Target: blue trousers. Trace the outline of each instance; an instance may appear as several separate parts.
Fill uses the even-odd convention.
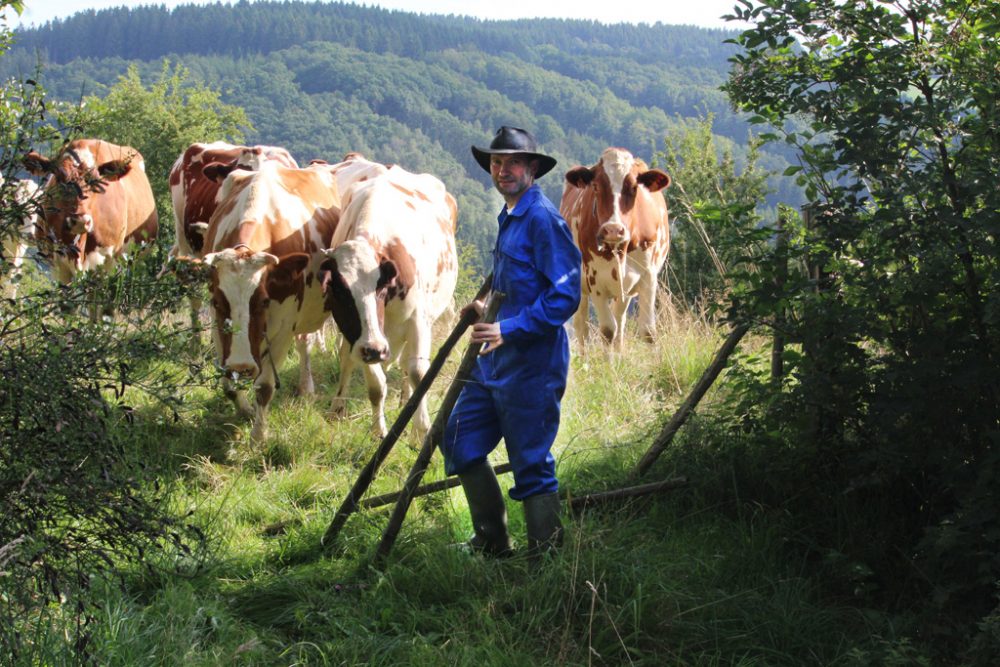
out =
[[[555,472],[555,460],[550,451],[559,428],[560,404],[565,387],[564,381],[539,382],[538,377],[520,382],[510,378],[502,382],[484,379],[482,364],[477,364],[468,383],[463,389],[448,422],[441,447],[447,474],[459,474],[473,466],[484,462],[503,438],[513,471],[514,485],[508,493],[512,499],[519,500],[536,495],[559,491]]]

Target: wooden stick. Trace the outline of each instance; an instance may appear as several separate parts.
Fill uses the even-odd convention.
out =
[[[450,353],[468,328],[476,320],[476,312],[469,308],[463,315],[439,350],[424,376],[404,406],[373,456],[362,471],[338,510],[322,539],[321,544],[327,547],[331,547],[348,518],[357,510],[361,499],[370,486],[377,471],[396,443],[441,369]],[[484,282],[477,295],[477,299],[483,298],[488,292],[492,283],[492,273]]]
[[[727,361],[739,342],[750,328],[747,324],[740,324],[734,328],[716,354],[712,362],[703,374],[688,397],[680,407],[645,454],[632,472],[632,477],[639,477],[646,473],[669,443],[725,367]]]
[[[417,488],[414,493],[414,497],[426,495],[458,486],[462,483],[457,476],[450,476],[445,479],[423,485]],[[402,491],[398,491],[367,498],[361,502],[360,506],[365,509],[373,509],[396,502],[401,497]],[[494,473],[499,475],[511,472],[512,466],[509,462],[493,466]]]
[[[375,560],[383,563],[393,546],[417,489],[429,464],[435,449],[442,438],[449,417],[458,399],[464,383],[471,374],[480,351],[480,345],[472,344],[467,349],[452,384],[449,388],[433,423],[423,442],[422,446],[401,491],[390,520],[376,549]],[[498,292],[493,292],[487,309],[481,321],[491,323],[495,318],[505,294]]]
[[[564,500],[571,511],[577,513],[590,506],[620,499],[635,497],[663,491],[672,490],[687,485],[688,481],[684,476],[642,485],[578,496],[564,494]],[[450,476],[444,479],[423,485],[415,490],[413,496],[418,497],[460,486],[461,482],[457,476]],[[359,503],[361,508],[374,509],[396,502],[401,496],[402,491],[398,491],[368,498]],[[499,475],[511,472],[513,467],[509,462],[493,466],[494,473]]]
[[[571,497],[567,499],[567,504],[571,512],[578,513],[593,505],[626,498],[636,497],[653,493],[676,489],[687,485],[688,481],[684,476],[653,483],[596,493],[582,496]]]
[[[774,283],[776,290],[779,294],[784,289],[788,276],[788,234],[785,228],[785,213],[780,213],[777,219],[776,230],[775,262],[776,260]],[[777,382],[781,380],[784,374],[783,358],[785,346],[785,336],[783,332],[786,326],[784,309],[780,309],[776,312],[771,358],[771,379]]]

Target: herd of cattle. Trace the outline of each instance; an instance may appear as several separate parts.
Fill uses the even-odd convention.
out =
[[[353,368],[362,367],[373,411],[373,432],[384,437],[385,362],[398,361],[404,376],[404,399],[430,366],[432,325],[450,306],[458,274],[455,238],[457,203],[437,177],[371,161],[353,152],[334,165],[317,159],[303,169],[283,147],[239,146],[217,142],[191,145],[175,162],[169,175],[176,239],[166,271],[193,264],[205,268],[214,316],[212,334],[218,360],[229,377],[253,377],[255,406],[228,382],[226,392],[241,412],[253,417],[253,440],[265,436],[267,412],[283,362],[294,341],[300,356],[299,392],[312,392],[308,335],[318,331],[331,313],[341,334],[341,375],[331,411],[343,414]],[[157,234],[157,213],[143,159],[137,150],[94,138],[68,142],[51,160],[33,151],[22,159],[26,170],[43,181],[22,180],[6,192],[25,212],[21,236],[4,238],[3,257],[20,268],[29,241],[51,262],[55,278],[63,283],[88,270],[110,270],[125,251],[151,243]],[[573,328],[585,333],[591,300],[604,338],[620,349],[628,303],[638,295],[640,332],[649,339],[654,335],[657,277],[670,248],[667,206],[660,191],[670,183],[670,177],[620,148],[608,148],[594,166],[568,170],[560,207],[582,252],[582,300]],[[430,426],[426,405],[420,406],[413,422],[420,438]],[[192,317],[196,318],[201,303],[192,302]]]

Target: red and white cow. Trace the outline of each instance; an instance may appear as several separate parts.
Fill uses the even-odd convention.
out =
[[[639,303],[638,322],[641,334],[649,341],[656,335],[655,310],[658,275],[667,257],[669,246],[669,227],[667,206],[661,190],[670,184],[670,176],[659,169],[652,169],[625,149],[607,147],[594,167],[573,167],[566,173],[560,211],[569,224],[582,256],[581,303],[574,319],[575,334],[582,348],[587,333],[589,310],[588,298],[593,300],[601,333],[619,351],[622,347],[627,308],[632,298],[638,296]]]
[[[323,309],[323,293],[316,275],[340,217],[340,195],[333,175],[318,170],[285,168],[273,162],[265,162],[255,171],[217,163],[204,166],[206,176],[222,181],[218,204],[204,236],[204,263],[211,267],[210,289],[215,317],[213,336],[221,366],[229,373],[254,378],[256,405],[253,410],[238,392],[228,392],[241,411],[254,414],[252,440],[259,441],[265,437],[267,408],[276,387],[277,377],[293,340],[298,336],[302,356],[305,339],[300,336],[320,329],[328,315]]]
[[[251,147],[217,141],[210,143],[196,143],[189,146],[175,161],[169,175],[169,183],[174,212],[175,230],[175,243],[168,256],[200,257],[204,233],[219,201],[220,183],[203,175],[202,169],[205,165],[219,163],[225,165],[239,166],[255,171],[264,161],[274,161],[285,167],[298,168],[298,164],[288,151],[281,147],[259,145]]]
[[[65,144],[51,161],[33,150],[22,159],[27,170],[35,176],[48,176],[44,184],[44,209],[36,228],[36,239],[43,254],[51,252],[55,277],[62,283],[69,283],[77,273],[94,269],[111,270],[120,256],[130,248],[151,243],[157,235],[158,221],[152,190],[146,174],[143,157],[136,149],[96,139],[80,139]]]
[[[34,181],[26,179],[19,180],[8,187],[4,179],[0,174],[0,188],[4,189],[3,198],[6,203],[4,209],[21,221],[16,228],[3,230],[2,239],[2,250],[4,261],[12,265],[7,273],[0,273],[0,281],[5,298],[16,298],[17,285],[29,241],[33,239],[38,219],[38,186]]]
[[[340,163],[331,164],[321,159],[313,159],[308,168],[328,172],[334,176],[340,189],[341,193],[345,193],[354,183],[366,181],[377,177],[386,174],[392,166],[370,161],[359,152],[348,152]]]
[[[398,361],[404,370],[404,398],[419,383],[429,367],[432,339],[432,325],[450,307],[457,278],[455,234],[458,206],[441,181],[429,174],[413,174],[395,165],[380,175],[357,182],[343,193],[343,213],[321,273],[327,310],[331,311],[343,337],[340,350],[341,378],[331,409],[335,415],[342,415],[346,408],[346,395],[354,367],[362,363],[373,412],[372,432],[383,438],[387,432],[384,411],[386,384],[382,362]],[[415,433],[422,439],[431,425],[426,405],[422,402],[414,418]]]
[[[209,143],[193,143],[177,159],[169,172],[169,183],[175,223],[175,242],[168,254],[168,259],[180,257],[197,258],[202,256],[203,238],[209,222],[219,202],[219,191],[221,183],[204,175],[201,169],[208,164],[221,164],[256,170],[264,161],[274,161],[280,165],[291,168],[297,168],[298,164],[287,150],[280,147],[259,145],[251,147],[231,144],[221,141]],[[192,327],[198,331],[201,299],[193,294],[190,298]]]

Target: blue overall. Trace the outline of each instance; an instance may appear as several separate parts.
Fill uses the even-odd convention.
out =
[[[491,352],[479,357],[468,384],[464,387],[446,427],[442,445],[447,474],[457,474],[485,461],[489,453],[504,439],[515,482],[508,495],[515,500],[558,491],[554,459],[550,451],[558,430],[561,399],[565,390],[569,361],[569,343],[564,325],[579,305],[581,255],[562,216],[536,184],[523,194],[511,212],[505,206],[498,218],[499,232],[494,252],[493,291],[505,293],[498,315],[503,344]]]

